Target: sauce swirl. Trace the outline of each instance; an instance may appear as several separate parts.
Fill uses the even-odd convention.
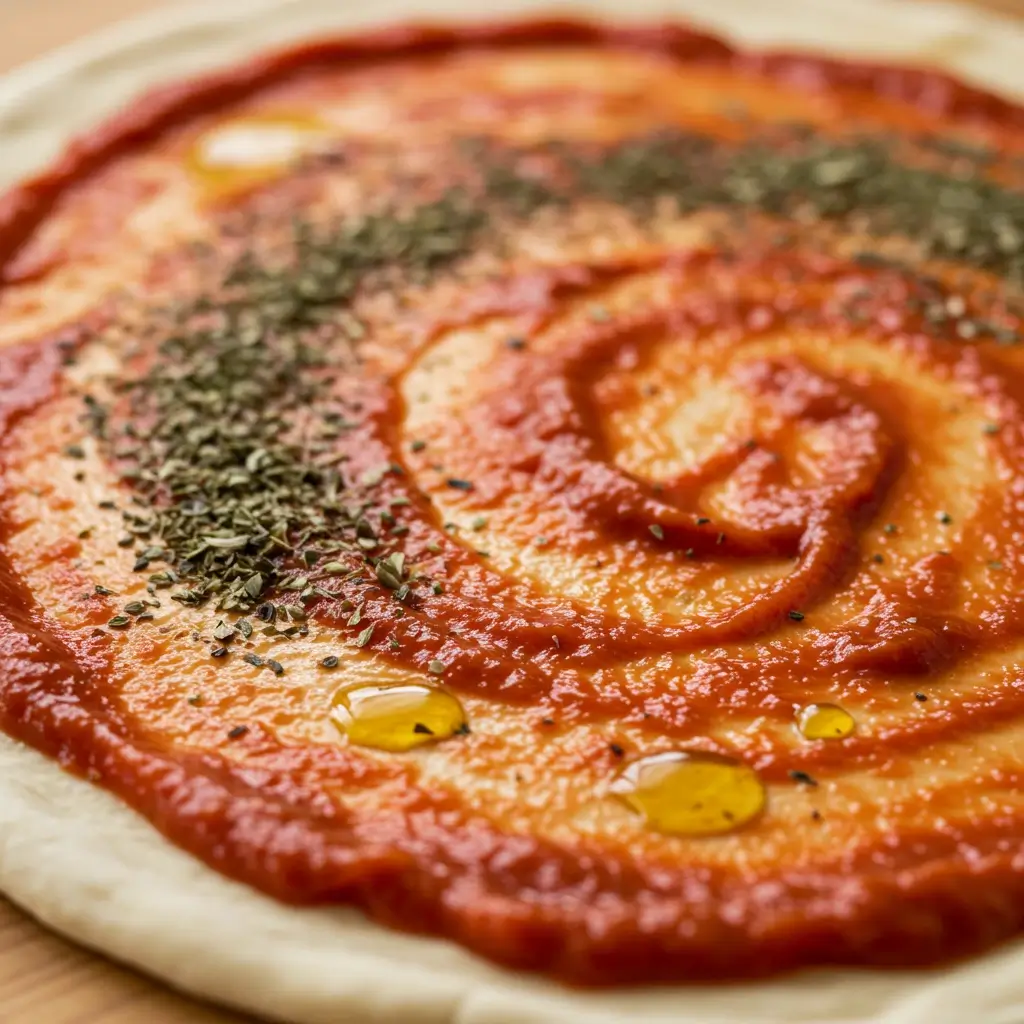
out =
[[[450,937],[499,962],[590,985],[760,974],[813,963],[924,964],[982,949],[1019,931],[1024,910],[1018,861],[1021,599],[1024,212],[1019,185],[1024,129],[1021,109],[935,74],[735,50],[680,28],[613,30],[572,21],[403,31],[312,45],[143,100],[0,205],[1,310],[15,330],[0,352],[3,505],[0,553],[0,726],[130,803],[168,837],[223,872],[287,902],[349,902],[389,925]],[[164,231],[143,254],[115,252],[92,228],[114,206]],[[269,124],[274,158],[224,170],[203,157],[218,140],[243,138]],[[49,320],[42,296],[76,289],[85,297]]]

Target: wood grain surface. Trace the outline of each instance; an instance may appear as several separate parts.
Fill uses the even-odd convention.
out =
[[[206,1006],[176,994],[140,976],[50,934],[0,896],[0,1024],[243,1024],[250,1019]],[[0,0],[0,73],[46,51],[120,19],[164,6],[161,0]],[[980,6],[1024,16],[1024,0],[973,0]]]

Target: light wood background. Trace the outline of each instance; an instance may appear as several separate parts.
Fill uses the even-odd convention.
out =
[[[75,947],[44,930],[0,897],[0,1024],[245,1024],[245,1018],[211,1008],[177,995],[140,976]],[[159,0],[0,0],[0,72],[116,20],[166,5]],[[1024,0],[973,0],[983,6],[1024,16]]]

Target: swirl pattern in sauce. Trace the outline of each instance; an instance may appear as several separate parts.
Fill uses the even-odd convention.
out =
[[[500,962],[590,984],[758,974],[811,963],[921,964],[977,950],[1019,931],[1024,913],[1020,836],[1022,436],[1020,335],[1024,270],[1023,117],[1017,108],[927,73],[737,54],[717,41],[676,29],[613,32],[575,23],[399,34],[316,46],[153,99],[7,201],[0,362],[4,499],[0,594],[0,721],[4,730],[120,795],[173,840],[220,870],[287,902],[352,902],[387,924],[451,937]]]

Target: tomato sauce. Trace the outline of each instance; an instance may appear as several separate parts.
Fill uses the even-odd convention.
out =
[[[811,675],[825,671],[854,696],[890,675],[920,686],[1012,645],[1022,603],[1016,592],[1024,447],[1020,371],[997,345],[964,346],[937,335],[913,274],[792,246],[730,254],[680,248],[616,261],[583,261],[515,274],[480,288],[451,315],[418,324],[423,346],[463,328],[505,317],[524,340],[495,357],[488,386],[459,416],[426,423],[423,452],[410,451],[401,432],[410,401],[391,378],[361,382],[362,423],[338,443],[354,476],[396,463],[380,492],[395,504],[409,561],[444,560],[451,582],[400,623],[391,594],[344,580],[308,609],[311,621],[350,639],[368,630],[367,653],[399,671],[430,675],[440,663],[445,687],[461,698],[500,702],[552,729],[593,721],[627,724],[635,737],[688,744],[698,734],[714,758],[738,753],[714,735],[723,711],[771,725],[740,754],[766,785],[813,785],[833,771],[890,771],[932,747],[994,728],[1024,712],[1024,685],[1012,670],[998,687],[951,694],[938,714],[794,748],[789,732]],[[173,841],[225,874],[293,904],[348,903],[393,927],[449,937],[504,964],[591,985],[757,975],[817,963],[924,964],[977,951],[1019,932],[1024,918],[1019,817],[973,815],[949,829],[898,828],[893,843],[874,826],[847,851],[839,839],[817,869],[787,861],[785,846],[755,882],[724,857],[690,864],[663,851],[649,858],[584,833],[571,843],[504,828],[401,759],[367,759],[350,745],[288,743],[254,719],[232,737],[244,760],[220,750],[185,750],[119,698],[111,634],[65,629],[38,604],[6,542],[0,546],[0,721],[5,732],[118,795]],[[789,55],[741,54],[717,39],[675,26],[622,30],[568,20],[458,28],[412,27],[311,44],[149,96],[70,148],[55,168],[10,193],[0,206],[0,275],[17,284],[19,255],[65,196],[112,163],[270,86],[332,70],[476,50],[567,46],[634,51],[777,82],[801,91],[842,93],[945,122],[1024,130],[1024,110],[938,73]],[[936,550],[878,581],[865,576],[864,557],[889,552],[878,521],[911,457],[900,394],[856,373],[827,372],[791,352],[768,351],[782,333],[798,338],[867,339],[980,402],[998,428],[977,437],[978,451],[998,455],[1005,479],[976,512],[976,532],[1004,575],[993,600],[961,586],[964,544]],[[529,516],[504,520],[504,538],[522,551],[545,547],[628,575],[655,558],[686,582],[760,565],[783,566],[771,583],[704,616],[625,615],[511,584],[497,552],[493,569],[432,510],[439,492],[460,515],[495,515],[515,492],[527,507],[550,510],[541,536]],[[711,455],[656,481],[631,470],[610,425],[637,401],[628,377],[667,342],[702,345],[702,364],[757,405],[760,434],[737,427]],[[0,352],[0,428],[5,434],[60,392],[61,362],[80,342],[74,331]],[[599,682],[629,659],[685,658],[721,648],[718,669],[706,661],[685,688]],[[385,787],[390,798],[369,814],[329,795],[341,782],[350,787]],[[649,278],[667,300],[619,310],[613,296]],[[585,748],[606,773],[644,751],[614,743]],[[917,708],[905,689],[878,687],[876,709]],[[861,617],[828,615],[830,601],[854,597],[870,610]],[[967,288],[965,303],[981,317],[993,308],[983,289]],[[911,882],[919,917],[897,898]],[[865,295],[855,321],[841,296]],[[949,515],[924,495],[920,516]],[[983,870],[957,856],[966,843]],[[454,733],[460,716],[445,706]]]

